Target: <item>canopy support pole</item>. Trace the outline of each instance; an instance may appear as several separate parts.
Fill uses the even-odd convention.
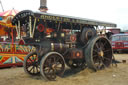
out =
[[[20,33],[20,21],[18,21],[18,39],[20,39],[21,38]]]
[[[33,28],[32,37],[34,36],[35,29],[36,21],[36,17],[35,19]]]
[[[32,38],[32,27],[31,16],[29,16],[29,25],[30,31],[29,29],[30,33],[30,37]]]

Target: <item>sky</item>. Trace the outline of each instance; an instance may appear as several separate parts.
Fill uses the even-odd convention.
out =
[[[122,29],[123,30],[128,30],[128,0],[47,0],[48,13],[60,14],[63,15],[73,16],[77,17],[86,18],[97,20],[103,21],[110,22],[117,24],[117,27]],[[40,0],[1,0],[4,10],[6,11],[14,8],[15,9],[19,11],[26,10],[40,11],[38,9],[40,5]],[[2,7],[0,7],[0,12],[2,12]]]

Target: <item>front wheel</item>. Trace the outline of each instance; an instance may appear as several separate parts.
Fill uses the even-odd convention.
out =
[[[105,68],[106,67],[110,66],[112,59],[113,54],[111,45],[108,39],[104,37],[100,36],[97,36],[95,37],[91,40],[90,41],[89,45],[88,45],[86,49],[85,47],[85,57],[87,64],[88,67],[96,71],[96,70]]]
[[[54,52],[50,52],[46,54],[42,59],[40,65],[40,72],[44,79],[49,80],[55,80],[56,78],[56,76],[62,76],[65,70],[65,62],[63,57],[60,53]]]

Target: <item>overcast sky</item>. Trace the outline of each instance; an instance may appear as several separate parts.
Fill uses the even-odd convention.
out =
[[[118,27],[122,29],[127,29],[128,31],[128,0],[47,0],[47,5],[49,10],[48,13],[50,13],[66,15],[80,17],[92,19],[103,21],[112,22],[117,24],[117,28]],[[23,10],[29,9],[30,10],[38,11],[38,9],[40,5],[40,0],[1,0],[3,5],[4,11],[9,10],[13,8],[20,11]],[[2,12],[1,6],[0,8],[0,12]]]

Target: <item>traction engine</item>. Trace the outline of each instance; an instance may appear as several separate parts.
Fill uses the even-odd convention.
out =
[[[96,30],[99,26],[110,27],[114,27],[117,25],[115,24],[106,22],[102,22],[94,20],[78,18],[74,17],[65,16],[57,15],[46,13],[34,12],[29,10],[25,10],[18,13],[13,19],[11,24],[16,25],[16,26],[18,37],[21,40],[20,43],[33,46],[37,49],[36,50],[30,53],[25,57],[24,62],[24,68],[25,72],[31,75],[36,75],[41,74],[45,79],[50,80],[55,80],[57,75],[58,76],[62,76],[65,70],[65,64],[71,68],[72,69],[82,68],[87,67],[92,69],[95,71],[110,66],[112,60],[112,56],[113,54],[111,45],[108,39],[104,36],[100,36],[98,35]],[[21,31],[23,35],[24,34],[25,35],[21,36]]]

